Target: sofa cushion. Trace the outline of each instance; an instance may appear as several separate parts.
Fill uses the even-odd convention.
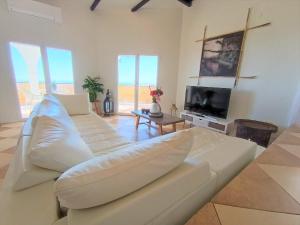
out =
[[[62,103],[60,103],[58,99],[52,95],[48,95],[46,94],[41,102],[36,104],[33,108],[31,113],[27,120],[25,122],[23,126],[21,135],[26,136],[30,136],[34,133],[33,132],[36,122],[38,116],[58,116],[58,114],[64,115],[65,117],[69,115],[68,114]]]
[[[182,164],[171,172],[141,189],[133,193],[115,201],[109,204],[84,210],[78,210],[70,209],[68,213],[68,219],[69,225],[93,225],[97,224],[114,225],[121,225],[128,224],[132,225],[169,224],[184,224],[183,218],[188,218],[187,215],[192,216],[199,208],[206,201],[211,197],[215,190],[215,175],[211,174],[208,163],[200,159],[186,159]],[[156,221],[167,215],[170,221],[176,220],[176,223],[165,223]],[[181,207],[179,213],[174,212],[174,207]],[[192,196],[193,200],[190,199]]]
[[[30,144],[31,136],[21,136],[18,142],[17,149],[14,160],[13,161],[11,167],[13,167],[12,172],[11,182],[10,186],[16,191],[19,191],[33,186],[39,184],[52,180],[60,176],[60,173],[50,170],[41,168],[33,165],[30,161],[28,154],[30,150]]]
[[[36,111],[32,111],[31,113],[25,122],[22,128],[21,135],[24,136],[31,136],[33,132],[33,130],[35,126],[35,120],[38,114]],[[40,104],[36,105],[39,106],[39,105]]]
[[[69,114],[70,115],[80,115],[89,114],[91,111],[88,94],[86,93],[84,94],[70,95],[52,94],[56,97],[57,97],[64,106]]]
[[[80,135],[84,141],[89,147],[96,155],[104,155],[116,151],[117,147],[123,146],[130,143],[129,141],[119,135],[113,127],[107,123],[104,119],[100,117],[94,113],[87,115],[79,115],[71,117]]]
[[[60,123],[69,128],[75,130],[73,131],[77,131],[77,130],[72,120],[64,106],[62,105],[58,99],[51,95],[45,95],[43,100],[41,101],[37,116],[35,119],[34,124],[36,124],[36,120],[40,117],[50,117],[56,120],[60,121]]]
[[[256,151],[257,144],[240,138],[232,137],[203,128],[195,128],[191,129],[193,133],[194,138],[192,150],[189,154],[188,158],[200,158],[203,160],[207,161],[210,165],[211,170],[217,174],[217,185],[219,190],[234,177],[238,173],[254,159]]]
[[[192,146],[192,136],[189,130],[174,133],[138,143],[133,144],[110,154],[96,157],[93,159],[75,166],[60,176],[55,185],[55,191],[61,204],[67,208],[78,209],[88,208],[104,204],[112,201],[131,193],[164,175],[180,165],[186,157]]]
[[[53,189],[54,181],[52,180],[35,186],[22,191],[16,192],[7,187],[3,187],[0,191],[0,225],[53,225],[59,218],[58,207],[58,203],[55,194],[53,193]],[[7,176],[4,182],[5,184],[9,183],[8,179],[12,176]]]
[[[49,169],[61,172],[63,172],[75,165],[81,162],[91,159],[94,156],[88,147],[81,138],[79,134],[73,129],[72,125],[64,121],[58,120],[52,117],[43,116],[38,118],[37,122],[32,139],[31,144],[31,150],[29,154],[30,159],[33,164],[43,168]]]

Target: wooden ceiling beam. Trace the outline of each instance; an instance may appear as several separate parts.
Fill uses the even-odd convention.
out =
[[[137,11],[147,3],[151,0],[143,0],[141,1],[135,6],[131,9],[132,12],[136,12]]]
[[[180,2],[189,7],[193,6],[192,5],[192,1],[194,0],[177,0]]]
[[[90,10],[93,11],[94,11],[100,2],[102,0],[94,0],[94,1],[90,7]]]

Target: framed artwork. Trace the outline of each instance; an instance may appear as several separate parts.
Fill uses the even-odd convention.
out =
[[[241,49],[244,36],[244,31],[233,33],[212,38],[206,39],[203,44],[202,56],[201,60],[200,71],[199,76],[226,77],[236,77],[237,73],[237,70],[240,58]]]

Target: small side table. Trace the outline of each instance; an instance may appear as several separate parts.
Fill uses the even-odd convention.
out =
[[[158,118],[152,117],[151,117],[147,114],[142,113],[142,111],[140,110],[134,110],[136,111],[132,111],[132,114],[136,116],[136,129],[138,129],[139,125],[142,124],[146,124],[149,128],[153,126],[151,124],[152,122],[158,125],[160,135],[162,135],[164,134],[163,130],[163,126],[170,125],[172,125],[173,129],[173,132],[176,132],[176,124],[179,123],[184,123],[185,121],[184,119],[173,116],[167,114],[163,114],[163,117]],[[145,119],[149,121],[146,123],[140,123],[140,118],[144,118]]]
[[[272,133],[276,133],[278,131],[278,127],[275,125],[268,123],[259,121],[244,119],[237,119],[239,120],[235,120],[236,128],[236,137],[238,137],[256,142],[259,145],[266,147],[268,146],[270,139]]]

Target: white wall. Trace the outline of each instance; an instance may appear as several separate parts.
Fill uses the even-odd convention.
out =
[[[298,90],[297,94],[294,99],[291,112],[290,118],[289,125],[291,125],[295,123],[300,124],[300,83],[298,86]]]
[[[112,89],[116,100],[118,79],[117,62],[118,55],[123,54],[132,54],[159,55],[158,86],[163,88],[165,94],[161,99],[162,109],[167,113],[172,103],[176,103],[176,96],[178,65],[180,37],[182,14],[180,9],[149,9],[145,8],[137,13],[131,13],[129,9],[100,10],[97,13],[97,24],[98,56],[99,72],[104,81],[106,87]]]
[[[19,112],[17,96],[13,71],[11,67],[10,57],[8,44],[10,41],[19,42],[42,46],[48,46],[58,48],[70,49],[73,54],[75,86],[77,92],[82,91],[80,85],[84,77],[88,74],[97,74],[97,63],[96,58],[97,54],[95,45],[96,39],[94,30],[95,24],[94,15],[88,11],[88,3],[80,0],[64,1],[52,1],[53,4],[63,8],[63,23],[59,24],[43,19],[22,14],[16,13],[8,13],[7,6],[5,0],[0,0],[0,87],[0,123],[20,120],[21,117]]]
[[[250,0],[246,1],[238,0],[221,1],[217,0],[195,0],[194,7],[184,9],[183,14],[183,21],[181,41],[177,96],[177,104],[183,109],[185,86],[188,84],[197,85],[197,79],[189,79],[188,76],[197,76],[199,73],[200,62],[202,47],[202,43],[195,43],[195,40],[202,38],[204,26],[208,25],[208,37],[243,29],[245,22],[248,8],[253,7],[253,13],[250,22],[251,26],[268,22],[273,22],[271,26],[249,32],[243,61],[241,75],[246,76],[255,75],[259,78],[255,80],[240,80],[237,88],[233,90],[233,93],[230,106],[229,117],[236,118],[249,118],[272,122],[280,126],[285,127],[288,125],[292,103],[296,94],[298,82],[300,81],[300,66],[299,62],[300,56],[300,31],[299,27],[300,15],[300,0]],[[234,79],[228,78],[201,78],[200,86],[233,87]]]
[[[178,62],[181,24],[182,14],[180,8],[164,9],[144,9],[135,14],[131,13],[129,8],[118,8],[114,10],[100,8],[94,12],[89,11],[90,1],[74,0],[65,0],[45,1],[62,8],[63,23],[59,24],[34,17],[16,13],[10,14],[8,12],[5,0],[0,0],[0,118],[0,123],[7,122],[16,121],[20,119],[14,76],[11,66],[9,55],[8,43],[12,41],[52,47],[70,49],[73,54],[75,83],[75,88],[77,92],[82,92],[81,85],[83,78],[87,75],[100,75],[103,79],[105,87],[112,89],[116,100],[117,92],[117,58],[118,54],[155,54],[160,57],[160,61],[158,83],[164,90],[165,94],[162,98],[162,105],[164,110],[168,110],[169,106],[176,101],[177,75],[177,68]]]

